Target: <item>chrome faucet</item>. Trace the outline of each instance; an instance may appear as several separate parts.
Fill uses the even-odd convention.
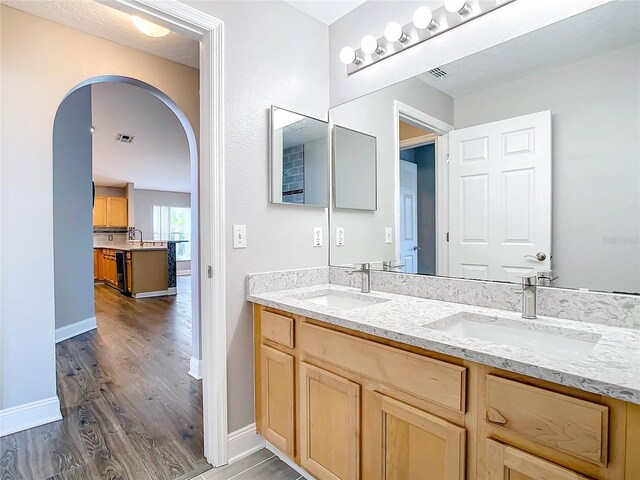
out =
[[[521,288],[515,291],[521,294],[522,318],[529,319],[536,319],[537,289],[537,278],[536,274],[531,276],[527,276],[521,277],[522,283]]]
[[[359,269],[353,270],[348,273],[353,274],[357,273],[361,275],[362,279],[361,288],[361,293],[370,293],[371,269],[369,263],[362,263]]]
[[[140,232],[140,248],[144,247],[143,234],[141,230],[134,227],[129,227],[128,229],[129,239],[135,241],[135,232]]]

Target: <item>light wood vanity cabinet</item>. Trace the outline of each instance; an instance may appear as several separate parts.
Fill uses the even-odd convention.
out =
[[[407,480],[527,480],[640,479],[640,406],[470,362],[255,305],[255,340],[256,421],[258,433],[318,479]]]

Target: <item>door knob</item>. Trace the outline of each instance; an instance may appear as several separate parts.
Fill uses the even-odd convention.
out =
[[[413,250],[416,251],[420,250],[420,247],[416,245],[416,246],[413,247]]]
[[[546,254],[542,252],[539,252],[535,255],[525,255],[525,257],[529,258],[533,258],[539,261],[543,261],[547,258]]]

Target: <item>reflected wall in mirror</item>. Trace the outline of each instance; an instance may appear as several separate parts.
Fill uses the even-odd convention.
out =
[[[331,265],[366,262],[387,270],[475,279],[520,282],[519,276],[537,275],[541,285],[640,294],[640,43],[640,2],[614,2],[595,7],[571,18],[443,66],[436,77],[428,72],[331,109],[331,122],[370,133],[377,138],[378,211],[374,212],[347,212],[331,209]],[[336,227],[344,230],[344,244],[336,247]]]
[[[376,153],[376,137],[334,124],[333,131],[333,166],[334,208],[341,209],[376,210],[377,204]]]
[[[271,137],[270,168],[270,193],[271,203],[328,207],[328,176],[329,158],[328,123],[323,121],[277,107],[272,106],[270,113]]]

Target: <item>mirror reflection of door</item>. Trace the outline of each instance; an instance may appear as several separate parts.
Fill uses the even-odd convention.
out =
[[[551,111],[546,111],[452,131],[449,135],[449,274],[458,277],[487,280],[519,282],[520,277],[551,269]]]
[[[436,135],[428,129],[400,121],[400,164],[399,168],[400,184],[398,204],[400,209],[399,242],[399,257],[403,273],[436,274],[436,194],[435,190],[436,180]]]

